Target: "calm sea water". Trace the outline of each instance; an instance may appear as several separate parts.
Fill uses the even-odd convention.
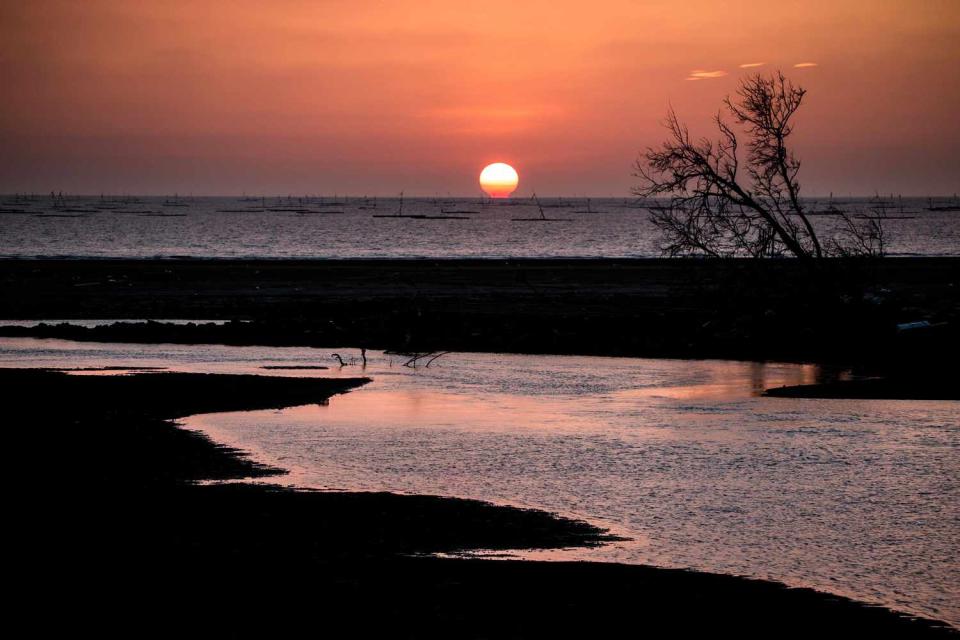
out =
[[[398,357],[370,351],[368,368],[361,370],[355,350],[174,345],[93,344],[54,340],[0,339],[0,366],[156,366],[188,371],[266,373],[262,365],[334,365],[330,352],[337,351],[354,364],[325,371],[269,371],[280,375],[371,376],[373,383],[319,405],[282,410],[201,415],[183,421],[220,442],[250,451],[256,459],[291,470],[281,482],[308,487],[441,494],[544,509],[589,520],[634,540],[601,548],[526,555],[655,564],[776,579],[797,586],[808,586],[960,624],[960,421],[956,402],[775,399],[757,396],[765,387],[811,382],[828,375],[814,365],[452,353],[417,371],[403,366]]]
[[[126,198],[75,197],[54,201],[48,196],[31,199],[0,197],[0,257],[264,257],[382,258],[401,257],[654,257],[660,255],[658,231],[648,221],[649,212],[629,199],[541,199],[546,215],[558,221],[536,222],[513,219],[539,217],[539,211],[528,198],[493,202],[470,199],[404,199],[404,216],[431,216],[435,218],[387,217],[400,211],[399,199],[347,198]],[[948,200],[917,199],[887,200],[889,250],[894,255],[960,255],[960,211],[930,211],[926,208],[958,203]],[[835,200],[832,204],[854,215],[871,215],[872,199]],[[815,223],[826,236],[837,223],[834,216],[816,216]],[[811,209],[826,209],[828,202],[811,203]]]

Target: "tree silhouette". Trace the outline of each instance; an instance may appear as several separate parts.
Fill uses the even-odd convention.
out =
[[[787,144],[793,132],[793,118],[802,103],[807,90],[793,85],[781,72],[770,76],[754,75],[742,80],[735,101],[728,96],[723,103],[732,125],[720,113],[713,119],[720,133],[718,140],[694,139],[671,107],[665,125],[671,137],[659,147],[648,149],[636,162],[634,175],[642,181],[632,192],[641,197],[668,198],[667,203],[650,206],[652,222],[664,233],[663,251],[672,256],[687,255],[767,257],[789,255],[806,260],[832,255],[878,255],[883,253],[882,230],[878,217],[871,218],[868,224],[860,224],[843,214],[843,232],[822,244],[801,198],[798,177],[801,163]],[[742,152],[735,125],[745,139],[746,153]]]

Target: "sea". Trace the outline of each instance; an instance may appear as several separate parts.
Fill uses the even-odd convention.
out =
[[[650,209],[633,198],[539,198],[539,204],[530,198],[495,200],[472,198],[389,198],[329,196],[218,197],[66,196],[0,195],[0,257],[33,258],[486,258],[524,257],[528,258],[655,257],[663,255],[661,235],[650,221]],[[856,221],[883,215],[887,252],[895,256],[960,256],[960,202],[954,198],[848,198],[844,199],[812,199],[807,202],[815,226],[825,239],[840,227],[839,209]]]

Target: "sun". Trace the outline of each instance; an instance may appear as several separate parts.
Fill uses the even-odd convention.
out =
[[[517,171],[509,165],[504,163],[499,162],[490,164],[483,169],[480,175],[479,180],[482,189],[492,198],[507,198],[517,187],[519,179]]]

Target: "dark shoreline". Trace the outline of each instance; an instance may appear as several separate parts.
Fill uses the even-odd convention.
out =
[[[194,433],[175,428],[169,420],[190,413],[272,407],[324,401],[364,381],[157,373],[126,376],[72,376],[48,371],[0,369],[0,383],[11,397],[22,451],[42,450],[45,471],[26,506],[38,528],[27,549],[38,547],[40,587],[51,593],[80,581],[63,606],[70,610],[106,602],[182,630],[187,614],[202,616],[189,627],[222,635],[252,635],[317,625],[335,633],[413,637],[584,637],[631,628],[647,633],[733,631],[746,636],[885,633],[908,637],[951,635],[949,628],[835,596],[739,577],[609,564],[413,558],[407,554],[475,548],[535,548],[603,543],[608,537],[594,527],[543,513],[456,499],[385,494],[304,492],[250,484],[196,485],[195,480],[266,476],[277,472]],[[200,583],[206,595],[200,603],[187,601],[171,608],[164,595]],[[39,405],[22,401],[39,393],[58,401]],[[216,611],[228,606],[242,615],[224,618]],[[97,574],[97,584],[83,586],[83,575]],[[111,618],[97,618],[97,627],[111,629]],[[61,576],[51,587],[50,575]]]

